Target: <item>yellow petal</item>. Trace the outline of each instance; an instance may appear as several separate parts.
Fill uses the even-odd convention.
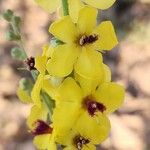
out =
[[[52,134],[50,142],[49,140],[49,145],[47,149],[48,150],[57,150],[57,146],[55,142],[55,132],[54,134],[55,131],[53,129],[53,134]]]
[[[91,79],[85,78],[76,73],[75,74],[75,78],[77,81],[77,83],[78,81],[80,85],[83,92],[83,97],[85,97],[92,94],[95,90],[98,85],[100,84],[101,80],[102,79]]]
[[[44,79],[43,81],[43,85],[42,89],[52,98],[55,99],[55,98],[57,94],[56,90],[57,88],[53,86],[50,80]]]
[[[83,150],[96,150],[96,146],[90,143],[86,145],[83,147]]]
[[[38,105],[36,106],[41,107],[41,99],[40,94],[43,84],[43,80],[44,76],[41,74],[40,74],[37,79],[35,84],[34,85],[34,86],[31,93],[31,97],[35,105]]]
[[[115,0],[81,0],[86,3],[87,3],[87,4],[92,6],[96,8],[103,9],[101,10],[106,9],[110,7],[114,4]]]
[[[63,137],[67,137],[65,136],[72,131],[70,131],[71,129],[74,125],[76,121],[77,120],[80,113],[80,107],[81,107],[79,103],[75,102],[69,102],[65,101],[67,102],[60,102],[56,107],[54,110],[53,115],[53,119],[52,117],[53,124],[57,133],[57,142],[61,142],[62,144],[66,144],[66,139]]]
[[[35,123],[38,119],[42,120],[46,120],[47,118],[48,111],[45,105],[43,103],[41,108],[40,108],[34,105],[31,109],[31,111],[29,117],[27,119],[27,123],[28,127],[32,130],[35,128]]]
[[[49,147],[51,139],[51,134],[45,134],[36,136],[35,137],[33,142],[35,146],[36,145],[37,148],[40,149],[47,149]],[[55,149],[54,148],[54,150],[55,150]]]
[[[80,9],[82,9],[84,5],[81,1],[82,0],[68,0],[69,8],[69,14],[71,17],[74,23],[76,23],[78,18],[78,16]]]
[[[96,25],[97,16],[98,12],[97,9],[87,6],[84,7],[84,8],[80,10],[79,14],[78,23],[77,21],[77,26],[79,29],[81,35],[84,34],[86,35],[91,33]]]
[[[68,77],[68,79],[67,77],[59,88],[58,91],[59,96],[59,100],[63,102],[63,101],[70,102],[81,102],[82,98],[82,92],[80,88],[77,84],[73,78]]]
[[[43,51],[42,56],[46,56],[48,58],[52,56],[54,50],[53,47],[47,44],[48,45],[45,45],[42,47]]]
[[[17,95],[22,102],[25,103],[32,103],[33,102],[31,98],[28,93],[19,87],[17,90]]]
[[[64,150],[75,150],[77,149],[73,146],[68,146],[63,149]]]
[[[93,43],[93,47],[95,47],[95,49],[100,50],[110,50],[115,47],[118,43],[118,41],[115,33],[114,28],[111,22],[109,21],[105,21],[103,22],[98,26],[96,28],[93,33],[94,34],[98,34],[98,38],[99,37],[97,41]]]
[[[125,92],[123,87],[122,86],[112,82],[108,82],[110,83],[104,83],[101,85],[99,87],[96,91],[95,93],[95,97],[97,101],[98,101],[104,105],[105,105],[106,109],[106,113],[110,113],[113,112],[120,107],[123,102],[124,98],[124,96]]]
[[[81,76],[87,78],[91,79],[96,78],[96,79],[98,78],[102,78],[103,76],[102,58],[102,56],[99,52],[91,50],[92,49],[88,49],[82,48],[82,51],[76,63],[75,64],[75,72]]]
[[[107,65],[103,64],[104,74],[102,81],[103,82],[110,82],[111,80],[111,71],[109,67]]]
[[[47,57],[45,56],[37,56],[35,59],[35,67],[41,74],[45,74],[46,68]]]
[[[36,3],[40,6],[47,11],[51,13],[55,11],[58,6],[59,8],[60,2],[60,0],[35,0]]]
[[[75,74],[75,78],[79,83],[84,94],[84,97],[88,96],[89,95],[90,95],[95,92],[95,88],[96,89],[98,85],[102,84],[104,82],[110,82],[111,80],[111,72],[108,66],[104,64],[102,65],[103,67],[103,71],[104,73],[102,78],[96,78],[98,79],[93,78],[92,80],[92,78],[90,79],[83,77],[76,73]]]
[[[55,36],[55,37],[64,42],[69,43],[73,43],[75,41],[78,34],[77,29],[75,25],[72,21],[70,17],[71,16],[66,16],[61,19],[53,23],[52,24],[49,29],[49,32]]]
[[[87,113],[89,112],[84,111],[78,120],[74,128],[81,136],[85,137],[90,140],[91,143],[95,144],[99,144],[107,138],[109,134],[110,128],[110,123],[108,119],[105,115],[101,115],[99,114],[98,116],[92,117]]]
[[[58,77],[63,77],[68,75],[72,72],[73,68],[73,66],[79,54],[79,49],[77,48],[73,45],[63,44],[65,45],[60,45],[54,48],[54,50],[51,60],[50,58],[47,64],[47,69],[50,75]]]

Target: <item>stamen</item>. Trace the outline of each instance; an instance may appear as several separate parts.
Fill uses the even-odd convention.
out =
[[[86,45],[84,44],[89,44],[93,43],[98,40],[98,35],[94,34],[92,35],[87,36],[85,35],[81,36],[81,38],[79,40],[79,44],[82,46]]]
[[[106,109],[106,108],[102,103],[96,102],[96,101],[92,96],[88,96],[84,99],[84,103],[85,107],[87,110],[89,114],[89,115],[93,117],[97,111],[99,111],[103,113]]]
[[[78,135],[74,138],[74,142],[73,140],[75,146],[77,149],[78,150],[82,150],[83,146],[89,143],[90,141],[87,139],[86,139],[83,137],[79,135]]]
[[[39,135],[52,133],[53,129],[45,122],[41,120],[37,120],[37,122],[35,122],[35,128],[33,132],[32,130],[32,134],[35,135]]]
[[[30,57],[26,59],[25,62],[27,66],[28,70],[32,71],[30,70],[36,70],[35,65],[35,58],[34,57]]]

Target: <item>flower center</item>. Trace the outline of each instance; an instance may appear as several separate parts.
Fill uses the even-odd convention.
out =
[[[30,70],[36,70],[35,65],[35,58],[34,57],[30,57],[26,59],[25,62],[28,68],[28,70],[32,71]]]
[[[35,135],[49,134],[52,133],[53,129],[45,122],[41,120],[37,120],[35,123],[35,127],[34,131],[31,132]]]
[[[99,111],[103,113],[106,109],[106,107],[101,103],[95,101],[93,97],[89,96],[87,96],[84,101],[84,104],[90,116],[94,116],[97,111]]]
[[[87,139],[79,135],[77,135],[74,139],[74,144],[77,149],[78,150],[82,150],[83,146],[89,143],[90,141]]]
[[[85,35],[81,36],[81,38],[79,40],[79,45],[84,46],[84,45],[93,43],[98,40],[98,35],[94,34],[92,35],[87,36]]]

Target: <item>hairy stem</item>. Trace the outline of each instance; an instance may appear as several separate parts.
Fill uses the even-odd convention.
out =
[[[68,0],[62,0],[62,4],[63,12],[64,16],[70,15],[69,14],[69,9],[68,4]]]

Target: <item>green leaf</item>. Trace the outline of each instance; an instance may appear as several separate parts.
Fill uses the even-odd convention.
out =
[[[19,82],[19,87],[24,90],[29,91],[27,92],[31,93],[33,87],[33,83],[31,79],[26,78],[22,78]]]
[[[22,102],[27,103],[32,103],[33,102],[31,98],[31,92],[33,87],[33,83],[31,79],[26,78],[22,78],[19,82],[19,86],[17,90],[17,95]]]
[[[21,39],[21,36],[14,33],[14,31],[8,31],[8,33],[7,31],[5,35],[7,40],[12,41],[17,41]]]
[[[15,27],[19,30],[20,30],[21,18],[17,16],[13,16],[12,18],[12,22]]]
[[[12,48],[11,53],[11,55],[14,59],[19,60],[25,60],[26,59],[26,55],[23,50],[17,47],[13,47],[15,48]]]
[[[4,19],[9,22],[10,22],[13,16],[13,11],[9,9],[7,10],[2,14]]]

